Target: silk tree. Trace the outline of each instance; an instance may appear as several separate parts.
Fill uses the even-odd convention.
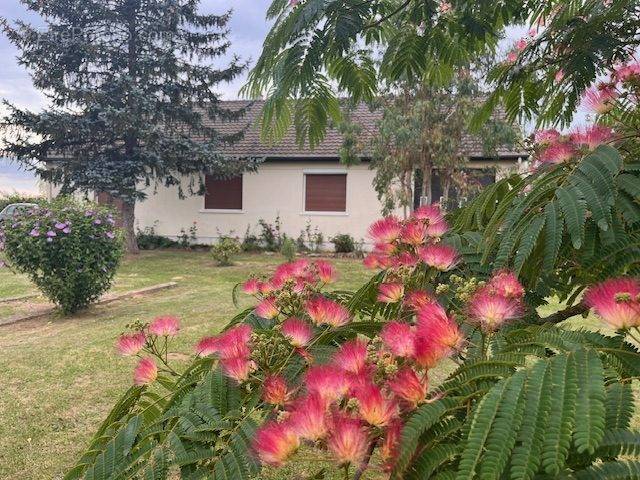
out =
[[[5,134],[5,152],[43,179],[60,186],[62,192],[105,192],[121,202],[128,251],[135,252],[134,218],[135,204],[146,197],[144,189],[153,185],[177,186],[179,195],[203,193],[203,173],[227,177],[256,166],[253,159],[228,159],[218,153],[221,144],[238,140],[243,133],[222,135],[206,120],[241,118],[243,111],[230,111],[221,107],[215,86],[231,81],[245,70],[246,65],[234,55],[220,67],[212,66],[228,56],[230,44],[227,39],[230,14],[202,14],[199,0],[22,0],[25,7],[43,17],[44,29],[21,21],[2,21],[4,32],[19,51],[18,62],[31,72],[34,86],[46,95],[49,104],[41,111],[33,112],[4,101],[8,112],[2,123]],[[55,162],[44,163],[54,156]]]

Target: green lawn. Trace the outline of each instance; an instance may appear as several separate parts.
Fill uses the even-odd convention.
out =
[[[232,287],[252,273],[265,273],[284,260],[279,256],[249,255],[241,257],[234,267],[217,267],[207,253],[163,252],[142,253],[139,257],[125,261],[117,277],[115,290],[124,291],[170,281],[177,281],[180,285],[173,289],[93,307],[84,313],[67,318],[53,316],[0,328],[0,383],[3,387],[0,402],[0,479],[59,479],[82,449],[114,402],[131,382],[132,361],[115,355],[113,341],[127,324],[138,319],[146,321],[159,314],[176,314],[182,318],[182,331],[174,346],[179,351],[191,354],[193,344],[202,336],[216,333],[236,312],[231,297]],[[355,288],[371,275],[356,260],[334,260],[341,277],[335,288]],[[5,269],[0,271],[0,298],[25,294],[34,291],[25,279],[14,275]],[[30,308],[24,304],[18,309],[0,304],[0,318]]]
[[[0,382],[3,386],[0,399],[0,479],[59,479],[75,459],[117,398],[131,383],[132,361],[115,355],[112,343],[128,323],[138,320],[147,321],[160,314],[175,314],[182,318],[182,331],[175,343],[175,350],[185,353],[175,357],[177,362],[188,361],[194,343],[202,336],[217,333],[236,312],[231,297],[232,287],[252,273],[266,274],[284,259],[279,256],[243,255],[233,267],[217,267],[207,253],[164,251],[143,253],[124,262],[116,278],[115,291],[126,291],[169,281],[179,282],[176,288],[96,306],[81,314],[66,318],[55,315],[0,328]],[[337,289],[355,289],[371,276],[357,260],[334,260],[340,274]],[[35,292],[27,280],[5,269],[0,271],[0,299]],[[307,457],[304,462],[266,473],[264,478],[271,480],[291,480],[317,470],[317,462]],[[45,302],[41,297],[29,301],[0,305],[0,319],[32,308]],[[591,317],[569,320],[570,327],[601,328],[598,321]],[[431,377],[435,383],[446,374],[446,367]],[[555,309],[552,305],[545,308],[544,316]],[[374,472],[368,479],[378,478]]]

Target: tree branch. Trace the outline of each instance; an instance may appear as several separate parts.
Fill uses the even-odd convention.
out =
[[[411,0],[405,0],[405,2],[395,9],[395,10],[376,21],[364,26],[363,31],[378,26],[387,20],[399,13],[411,3]]]
[[[541,317],[536,323],[540,324],[549,323],[556,324],[568,319],[574,316],[581,315],[589,310],[589,308],[583,304],[579,303],[570,307],[568,307],[549,316],[545,317]]]
[[[363,461],[356,471],[354,475],[353,480],[360,480],[362,476],[366,470],[376,445],[376,441],[370,443],[370,445],[366,455]]]

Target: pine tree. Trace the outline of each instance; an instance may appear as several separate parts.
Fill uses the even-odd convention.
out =
[[[4,100],[8,112],[1,125],[5,133],[5,153],[36,173],[40,177],[61,187],[61,192],[104,192],[121,201],[128,251],[137,252],[134,231],[135,202],[145,198],[144,188],[154,184],[178,187],[179,195],[203,193],[202,173],[227,177],[255,167],[254,159],[226,159],[218,153],[221,144],[237,141],[242,134],[222,135],[206,119],[240,119],[244,111],[230,111],[221,107],[214,87],[221,82],[229,82],[246,69],[246,65],[235,56],[221,69],[212,67],[213,61],[225,55],[230,47],[227,37],[230,12],[219,15],[199,13],[199,0],[20,0],[27,8],[43,17],[45,29],[20,21],[13,24],[2,20],[3,31],[20,52],[17,60],[31,72],[34,85],[48,97],[48,107],[37,113],[19,108]],[[55,162],[43,163],[54,156]]]

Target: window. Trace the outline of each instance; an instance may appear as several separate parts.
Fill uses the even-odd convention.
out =
[[[205,186],[206,190],[205,197],[205,204],[204,208],[208,210],[242,210],[243,206],[242,200],[243,186],[243,177],[241,176],[229,179],[220,179],[207,175],[205,181]]]
[[[346,212],[346,174],[305,174],[305,205],[304,210],[307,212]]]

